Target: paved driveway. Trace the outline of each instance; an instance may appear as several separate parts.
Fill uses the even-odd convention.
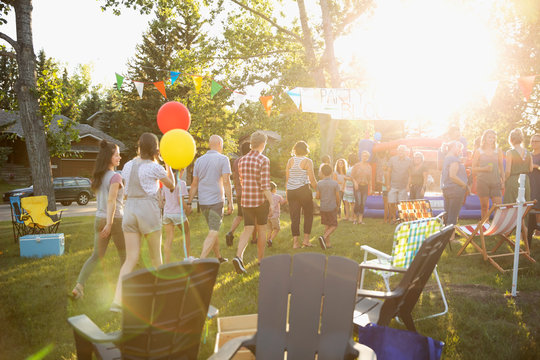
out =
[[[97,208],[95,201],[90,201],[87,205],[81,206],[74,202],[69,206],[63,206],[59,203],[57,203],[57,210],[65,209],[62,216],[64,217],[87,216],[94,216]],[[0,221],[11,221],[11,216],[10,205],[3,202],[0,206]]]

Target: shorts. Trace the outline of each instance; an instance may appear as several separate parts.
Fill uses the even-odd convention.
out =
[[[269,206],[268,201],[264,201],[260,206],[252,208],[252,207],[243,207],[244,221],[244,226],[254,226],[255,224],[260,225],[266,225],[268,220]]]
[[[161,231],[162,224],[161,217],[161,211],[159,207],[157,199],[153,198],[128,198],[125,203],[123,220],[122,221],[122,230],[127,233],[138,233],[144,235],[157,231]]]
[[[320,211],[321,219],[321,223],[322,225],[333,226],[338,226],[337,217],[337,209],[335,209],[331,211]]]
[[[397,202],[408,200],[408,198],[407,189],[403,189],[391,188],[389,192],[388,193],[388,202],[391,203],[399,203]]]
[[[172,223],[174,225],[180,225],[187,221],[187,218],[184,213],[180,214],[169,214],[165,213],[163,216],[162,223],[163,225],[167,225]]]
[[[241,204],[241,195],[237,195],[236,199],[237,209],[237,216],[242,217],[243,217],[243,210]]]
[[[502,197],[501,183],[490,183],[477,178],[476,187],[476,191],[478,196],[481,197],[487,197],[491,198],[496,197]]]
[[[270,232],[274,230],[280,230],[280,219],[278,218],[268,218],[267,227],[269,232]]]
[[[204,216],[210,231],[219,231],[222,223],[223,215],[223,202],[210,205],[200,205],[200,208]]]

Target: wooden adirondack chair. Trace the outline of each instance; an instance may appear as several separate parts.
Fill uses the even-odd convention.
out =
[[[391,271],[403,273],[403,277],[395,289],[388,292],[359,289],[357,293],[358,297],[353,319],[354,324],[358,326],[365,326],[370,323],[375,323],[386,326],[397,315],[411,332],[416,330],[411,313],[425,285],[432,273],[454,230],[454,226],[447,226],[424,241],[408,269],[377,264],[368,264],[360,265],[361,270],[369,269],[381,271]]]
[[[522,219],[517,219],[517,204],[501,204],[493,206],[483,219],[477,224],[460,226],[456,226],[456,232],[467,239],[456,255],[461,256],[470,244],[479,252],[474,254],[482,254],[484,260],[490,262],[495,268],[501,272],[507,271],[498,264],[495,259],[502,257],[514,256],[515,242],[509,237],[516,227],[518,221],[522,222],[522,238],[523,245],[520,244],[520,250],[519,254],[523,256],[532,263],[536,262],[530,255],[528,238],[524,220],[536,201],[524,202],[524,209]],[[485,236],[494,236],[499,235],[501,238],[491,250],[487,250]],[[507,251],[503,253],[495,253],[506,242],[509,246]],[[474,240],[478,236],[482,244],[477,244]],[[493,215],[491,223],[489,223],[491,215]]]
[[[436,217],[404,222],[399,224],[396,228],[394,234],[394,239],[391,256],[364,244],[361,248],[364,252],[364,260],[360,265],[379,264],[407,269],[411,264],[422,244],[428,237],[440,231],[443,227],[443,222],[441,218]],[[444,307],[444,311],[415,320],[420,320],[443,315],[448,312],[448,306],[444,291],[437,272],[437,266],[432,273],[438,285]],[[387,291],[391,291],[389,279],[398,273],[392,272],[372,270],[383,278]],[[365,272],[362,271],[361,276],[360,289],[363,288]],[[368,259],[369,254],[377,256],[375,259]]]
[[[85,315],[70,317],[67,322],[73,327],[78,359],[91,359],[94,352],[102,359],[197,359],[201,335],[209,307],[210,300],[218,271],[219,263],[218,259],[203,259],[190,262],[188,261],[164,265],[156,269],[143,269],[126,275],[123,279],[123,310],[122,331],[108,334],[103,332]]]
[[[31,220],[30,216],[22,211],[21,205],[21,201],[19,197],[10,197],[11,218],[12,222],[12,226],[14,238],[14,242],[17,243],[18,239],[22,236],[29,234],[33,234],[35,231],[35,227],[30,227],[25,224],[25,220]]]
[[[294,255],[277,255],[263,259],[261,263],[259,289],[257,335],[238,337],[231,340],[209,359],[230,359],[242,345],[255,353],[257,359],[283,359],[286,351],[288,360],[302,359],[314,359],[316,355],[319,360],[330,359],[354,359],[360,355],[369,357],[374,354],[371,349],[353,342],[351,320],[353,313],[359,268],[356,262],[342,257],[332,256],[326,258],[323,254],[305,253]]]
[[[22,207],[30,217],[24,221],[26,226],[33,227],[36,233],[55,233],[58,229],[60,223],[63,210],[51,212],[47,210],[48,202],[48,197],[44,195],[42,196],[35,196],[25,197],[21,199],[21,203]],[[51,216],[58,216],[58,220],[53,220]]]

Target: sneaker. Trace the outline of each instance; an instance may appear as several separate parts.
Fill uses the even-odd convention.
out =
[[[227,260],[229,259],[221,257],[219,258],[218,259],[220,264],[221,264],[229,261]]]
[[[233,264],[237,273],[240,274],[242,274],[247,273],[247,272],[244,266],[242,259],[238,258],[240,257],[235,257],[233,260]]]
[[[320,245],[323,250],[326,250],[327,247],[326,246],[325,240],[323,236],[319,236],[318,238],[319,242]]]
[[[272,247],[273,243],[272,244],[272,240],[268,240],[267,243],[267,247]]]
[[[226,239],[226,244],[229,248],[230,247],[233,245],[234,235],[233,233],[229,231],[226,235],[225,237]]]

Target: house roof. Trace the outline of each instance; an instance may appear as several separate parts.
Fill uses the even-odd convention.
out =
[[[73,127],[74,129],[78,130],[79,138],[90,136],[100,140],[104,139],[110,142],[117,144],[121,150],[125,150],[126,147],[124,143],[112,137],[100,130],[86,124],[75,123]],[[4,132],[15,134],[19,137],[24,138],[24,133],[18,112],[11,112],[3,110],[0,110],[0,126],[10,123],[14,121],[16,122],[3,131]],[[73,121],[69,118],[61,115],[56,115],[53,120],[53,122],[49,128],[53,132],[59,132],[60,130],[58,123],[59,120],[64,121]],[[93,151],[86,149],[87,145],[84,148],[73,143],[72,150],[83,151]]]

